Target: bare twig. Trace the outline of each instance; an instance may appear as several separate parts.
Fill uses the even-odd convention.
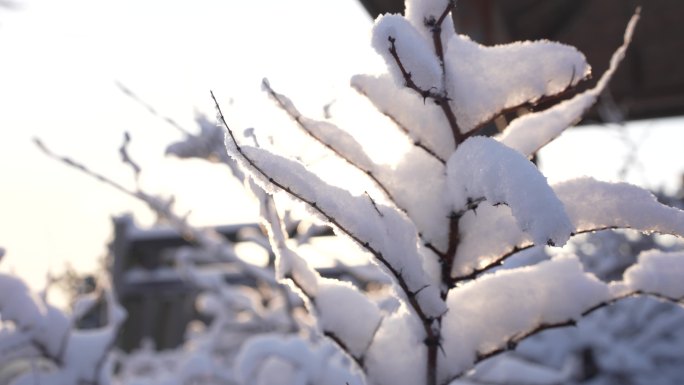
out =
[[[140,166],[130,157],[128,150],[128,145],[130,144],[131,138],[128,132],[124,132],[124,140],[119,150],[122,162],[130,166],[134,172],[135,180],[138,181],[141,170]]]
[[[116,84],[119,89],[126,95],[138,103],[146,109],[150,113],[175,128],[180,132],[188,136],[192,134],[170,117],[161,115],[157,110],[148,103],[143,100],[136,94],[122,83],[117,81]]]

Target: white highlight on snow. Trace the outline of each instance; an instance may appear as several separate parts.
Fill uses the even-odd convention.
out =
[[[546,179],[532,163],[515,151],[490,138],[482,137],[473,137],[463,142],[447,162],[447,186],[453,205],[454,212],[464,212],[468,207],[469,201],[483,198],[493,204],[505,204],[509,206],[521,230],[530,234],[535,244],[551,244],[562,246],[568,239],[573,229],[562,204],[548,184]]]
[[[447,300],[449,311],[443,319],[443,347],[446,355],[445,364],[440,366],[440,379],[446,379],[458,374],[472,366],[478,354],[486,354],[506,347],[507,342],[523,336],[544,325],[556,324],[578,319],[584,311],[609,299],[610,294],[607,286],[592,275],[585,273],[579,260],[573,256],[565,256],[532,266],[510,270],[504,270],[479,278],[453,290],[449,294]]]
[[[544,96],[557,94],[589,75],[591,71],[583,54],[573,47],[550,41],[518,42],[490,47],[486,47],[472,41],[467,36],[455,35],[448,41],[445,57],[446,82],[450,103],[454,109],[461,131],[465,133],[494,117],[502,111],[529,102],[533,102]]]
[[[623,281],[632,291],[637,291],[652,294],[662,295],[669,298],[677,300],[684,299],[684,252],[664,252],[656,250],[653,250],[641,253],[638,257],[638,262],[625,271]]]
[[[578,122],[586,111],[593,105],[608,83],[622,60],[631,41],[639,15],[638,9],[634,16],[630,19],[624,35],[624,42],[615,52],[612,56],[609,67],[599,80],[595,87],[576,96],[571,99],[558,104],[544,111],[525,115],[513,121],[506,129],[500,138],[501,142],[529,157],[559,135],[567,128]]]
[[[311,119],[304,116],[299,112],[292,101],[287,97],[274,91],[266,79],[263,82],[263,87],[285,112],[301,126],[300,127],[325,146],[336,152],[349,162],[365,171],[373,171],[374,164],[362,147],[350,134],[330,122]]]
[[[553,188],[559,199],[563,201],[576,232],[596,230],[607,228],[629,228],[649,233],[653,232],[676,235],[684,237],[684,211],[659,203],[654,195],[648,191],[639,187],[625,183],[613,183],[598,181],[592,178],[584,177],[554,185]]]
[[[420,324],[416,317],[408,313],[406,307],[400,307],[398,311],[385,318],[365,358],[368,377],[374,380],[374,383],[385,385],[407,385],[424,384],[426,364],[425,359],[427,350],[422,340],[424,333]]]
[[[486,201],[479,204],[476,210],[467,212],[460,221],[460,243],[454,258],[452,277],[461,277],[466,276],[497,261],[516,247],[528,246],[532,243],[530,236],[521,230],[511,212],[510,208],[502,205],[495,206]]]
[[[403,16],[387,14],[379,17],[376,21],[372,33],[372,46],[383,58],[396,84],[402,86],[407,83],[396,60],[390,52],[390,39],[393,39],[397,54],[406,72],[411,75],[411,80],[421,89],[426,91],[432,89],[438,91],[443,89],[442,71],[440,63],[431,47],[411,24]]]
[[[325,280],[321,284],[314,300],[319,313],[319,321],[323,330],[331,332],[345,344],[351,354],[357,357],[362,357],[366,350],[370,345],[375,333],[380,326],[381,318],[380,311],[376,304],[370,301],[368,297],[362,293],[350,283],[336,280]]]
[[[424,145],[443,159],[447,159],[455,149],[454,138],[448,123],[441,108],[434,103],[424,100],[414,91],[404,86],[396,84],[387,73],[379,76],[365,75],[355,75],[351,80],[351,85],[359,92],[367,97],[379,111],[388,116],[401,130],[406,132],[413,141]]]

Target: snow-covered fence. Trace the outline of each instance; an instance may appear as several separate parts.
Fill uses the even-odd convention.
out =
[[[395,149],[397,164],[378,163],[356,138],[330,122],[303,117],[291,101],[264,82],[264,88],[303,131],[354,170],[360,171],[374,188],[361,193],[330,184],[299,161],[279,154],[278,148],[253,146],[230,127],[215,98],[220,120],[227,130],[226,147],[241,167],[265,192],[283,194],[305,205],[315,216],[331,225],[337,233],[354,241],[393,279],[398,308],[388,312],[353,287],[319,277],[301,257],[287,247],[274,208],[263,211],[277,258],[277,276],[297,289],[318,317],[318,330],[344,350],[355,368],[346,380],[350,384],[448,384],[485,359],[515,347],[523,339],[545,329],[573,324],[582,316],[625,297],[647,294],[678,303],[684,296],[684,260],[681,255],[656,252],[642,255],[620,281],[605,283],[586,271],[576,256],[568,253],[534,265],[520,268],[492,270],[525,248],[547,246],[561,247],[576,234],[611,228],[624,228],[684,236],[684,212],[658,203],[650,193],[632,185],[607,183],[585,178],[551,186],[528,158],[577,121],[602,93],[626,52],[638,18],[638,12],[628,24],[623,43],[595,87],[545,109],[514,119],[497,138],[478,136],[479,128],[508,110],[546,102],[567,93],[591,73],[583,55],[572,47],[547,41],[484,47],[454,32],[450,14],[456,2],[448,0],[406,0],[406,16],[386,15],[377,19],[373,31],[373,47],[386,61],[390,75],[353,77],[352,85],[393,122],[406,147]],[[290,367],[294,383],[326,383],[321,374],[292,358],[289,367],[282,361],[288,350],[261,347],[246,351],[237,369],[246,384],[266,371]],[[268,360],[270,350],[279,360],[277,366]]]

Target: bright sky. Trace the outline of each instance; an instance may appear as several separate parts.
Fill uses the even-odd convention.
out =
[[[117,150],[125,130],[133,135],[132,154],[143,167],[142,185],[150,193],[176,194],[179,212],[192,211],[191,222],[202,224],[254,221],[257,209],[241,195],[240,188],[222,167],[164,158],[164,147],[181,136],[115,87],[118,80],[160,111],[192,130],[194,109],[214,114],[208,90],[213,89],[225,106],[232,98],[233,106],[227,107],[233,126],[245,128],[268,123],[272,105],[260,90],[261,77],[267,76],[272,84],[292,98],[303,111],[317,113],[345,87],[351,74],[378,71],[379,59],[370,51],[368,31],[372,22],[356,0],[195,0],[191,1],[147,0],[22,0],[19,11],[0,11],[0,246],[8,249],[0,270],[14,270],[38,286],[48,269],[59,270],[67,260],[81,270],[94,269],[96,259],[103,255],[112,230],[110,216],[132,210],[143,225],[155,220],[143,205],[42,155],[30,141],[37,136],[56,152],[73,157],[124,185],[133,186],[132,172],[119,162]],[[622,142],[618,129],[596,138],[590,129],[566,136],[542,159],[553,180],[588,174],[612,180],[623,159],[619,152],[609,152],[605,149]],[[684,162],[675,143],[683,144],[680,120],[638,125],[629,133],[641,143],[639,157],[668,166],[657,173],[628,174],[631,181],[661,184],[666,174],[672,182],[684,169]],[[680,135],[678,141],[657,140],[658,130]]]
[[[235,126],[245,128],[264,121],[264,108],[274,108],[259,88],[264,76],[298,102],[303,109],[322,109],[354,73],[363,72],[373,58],[366,43],[371,20],[356,1],[280,0],[239,1],[233,0],[155,1],[123,0],[22,0],[17,11],[0,11],[0,246],[8,250],[0,269],[13,269],[35,284],[41,282],[48,268],[58,269],[68,260],[82,269],[93,269],[97,258],[104,254],[111,231],[111,215],[133,210],[143,225],[155,220],[143,205],[42,155],[30,140],[38,136],[56,152],[72,156],[126,186],[134,186],[131,171],[119,162],[117,150],[125,130],[133,136],[131,152],[143,167],[142,184],[148,192],[177,195],[179,212],[192,211],[192,222],[206,224],[254,221],[257,209],[239,193],[240,188],[222,167],[164,158],[164,147],[181,136],[120,91],[115,84],[120,81],[161,112],[191,130],[195,108],[214,116],[208,90],[213,89],[225,106],[231,98],[236,102],[228,111]]]

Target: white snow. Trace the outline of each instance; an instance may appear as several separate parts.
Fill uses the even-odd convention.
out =
[[[639,187],[625,183],[613,183],[598,181],[592,178],[584,177],[554,185],[553,189],[565,206],[576,232],[580,232],[614,227],[623,228],[629,228],[649,233],[653,232],[676,235],[684,237],[684,211],[659,203],[654,195],[648,191]]]
[[[406,81],[396,60],[390,52],[391,43],[388,39],[393,39],[397,54],[406,72],[411,75],[411,79],[422,91],[435,90],[439,93],[443,88],[443,79],[441,65],[434,53],[433,48],[405,18],[400,15],[385,14],[376,19],[372,34],[372,46],[383,58],[396,84],[401,87],[405,85]]]
[[[684,299],[684,252],[664,252],[656,250],[640,253],[637,263],[626,270],[623,278],[626,285],[633,291],[637,291],[647,293],[660,295],[677,300]]]
[[[447,299],[449,310],[443,320],[443,330],[445,358],[440,368],[440,378],[445,379],[458,374],[471,367],[478,354],[484,354],[506,347],[507,342],[523,336],[543,325],[555,324],[578,319],[584,311],[609,299],[610,294],[607,286],[593,276],[585,273],[579,260],[573,256],[564,256],[533,266],[496,272],[465,284],[451,291]]]
[[[631,19],[625,31],[623,44],[616,50],[611,59],[609,67],[599,80],[595,87],[576,96],[571,99],[558,104],[544,111],[525,115],[515,120],[509,125],[501,136],[501,142],[529,157],[559,135],[567,128],[578,122],[582,116],[596,101],[607,85],[623,58],[631,40],[639,16],[637,12]]]
[[[261,384],[266,385],[278,383],[304,385],[310,384],[331,385],[345,384],[354,385],[364,385],[365,381],[360,375],[349,368],[349,364],[344,363],[334,347],[328,343],[313,344],[295,336],[285,336],[272,334],[264,334],[250,339],[245,345],[236,359],[235,365],[238,382],[243,385]]]
[[[464,211],[468,205],[468,201],[484,198],[492,204],[505,204],[509,206],[521,230],[530,234],[535,244],[551,244],[562,246],[568,240],[573,229],[562,204],[548,184],[545,178],[534,165],[519,153],[490,138],[482,137],[473,137],[463,142],[447,162],[447,186],[453,205],[454,212]]]
[[[441,250],[446,250],[448,234],[448,218],[450,211],[449,197],[447,196],[445,167],[419,148],[411,147],[403,157],[399,163],[392,167],[377,167],[377,178],[383,183],[393,196],[398,206],[405,211],[421,235],[421,239],[431,243]]]
[[[405,17],[424,38],[428,42],[432,45],[432,27],[426,25],[426,21],[438,20],[448,6],[449,0],[407,0],[405,3]],[[440,39],[444,42],[448,41],[451,36],[455,34],[453,20],[450,13],[444,20],[441,26],[441,30]]]
[[[518,226],[509,207],[501,205],[496,207],[486,201],[479,204],[477,210],[466,213],[460,221],[460,242],[454,260],[452,271],[452,277],[462,277],[487,266],[511,251],[516,247],[526,246],[532,243],[529,235],[524,233]]]
[[[241,146],[242,151],[261,171],[256,171],[252,165],[242,156],[235,157],[241,165],[252,171],[253,175],[257,176],[261,185],[268,191],[276,191],[275,182],[288,189],[293,193],[309,202],[308,206],[313,214],[328,222],[334,217],[335,223],[331,223],[337,230],[338,234],[348,236],[363,246],[366,244],[378,253],[375,259],[383,268],[388,269],[387,263],[395,272],[400,272],[409,290],[416,292],[433,284],[431,280],[422,267],[423,256],[418,252],[417,235],[416,228],[406,215],[394,208],[378,203],[374,204],[367,196],[354,196],[345,190],[325,183],[299,163],[251,146]],[[437,316],[445,310],[444,303],[439,296],[438,290],[425,290],[420,295],[424,312],[430,316]],[[230,154],[236,154],[237,150],[231,139],[227,137],[226,144]],[[270,176],[265,178],[261,172]]]
[[[362,357],[369,346],[375,333],[379,327],[381,320],[380,310],[375,303],[371,302],[369,298],[348,282],[327,279],[320,284],[318,292],[315,298],[315,302],[319,317],[320,324],[324,331],[331,332],[341,340],[347,347],[350,353],[356,357]]]
[[[274,91],[271,87],[267,80],[264,80],[263,86],[269,94],[288,115],[298,123],[301,128],[325,146],[336,152],[349,162],[365,171],[371,171],[374,164],[368,156],[362,147],[348,132],[341,129],[330,122],[315,120],[302,115],[297,109],[292,101],[287,97]]]
[[[486,47],[472,41],[467,36],[455,35],[448,41],[445,57],[445,64],[447,91],[461,130],[464,133],[491,119],[504,110],[518,106],[528,102],[533,102],[546,95],[554,95],[575,84],[590,74],[590,67],[586,62],[584,55],[573,47],[549,41],[522,42]]]
[[[403,131],[407,132],[413,142],[419,142],[438,155],[441,159],[446,160],[455,149],[454,138],[448,123],[441,108],[432,102],[424,100],[415,92],[401,85],[397,85],[386,73],[380,76],[364,75],[355,75],[351,80],[351,85],[360,93],[367,97],[379,111],[387,116]]]
[[[684,211],[659,203],[654,195],[642,188],[625,183],[613,183],[598,181],[592,178],[585,177],[564,182],[551,186],[564,207],[572,225],[573,233],[577,233],[612,228],[628,228],[648,233],[657,233],[684,236]],[[467,275],[476,269],[481,268],[498,259],[515,248],[529,246],[532,242],[530,236],[520,231],[508,207],[493,207],[489,202],[482,202],[474,213],[466,213],[461,220],[461,241],[455,257],[452,273],[455,277]],[[490,231],[494,227],[498,231]]]
[[[39,321],[44,315],[46,310],[40,299],[31,291],[21,279],[11,275],[0,273],[0,311],[0,315],[4,321],[11,321],[23,328],[30,328],[38,326]]]
[[[397,312],[383,319],[382,324],[365,358],[368,376],[373,379],[376,385],[413,385],[425,383],[426,363],[426,347],[422,340],[424,333],[418,320],[406,311],[406,307],[401,307]]]

